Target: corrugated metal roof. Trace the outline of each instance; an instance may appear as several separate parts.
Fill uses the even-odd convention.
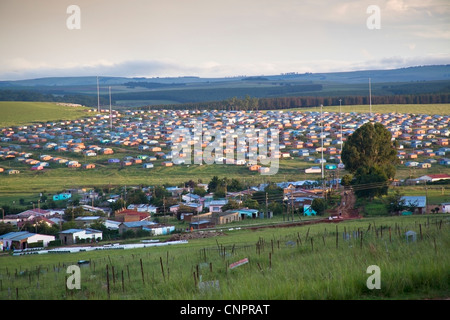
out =
[[[62,231],[59,233],[70,234],[84,231],[83,229],[68,229],[63,231]]]
[[[132,222],[123,222],[123,225],[126,227],[131,228],[145,226],[157,224],[155,222],[147,221],[134,221]]]
[[[31,233],[27,231],[21,231],[19,232],[10,232],[6,234],[0,236],[0,239],[7,240],[18,241],[29,238],[30,237],[36,235],[35,233]]]
[[[408,206],[415,206],[421,208],[425,207],[426,205],[426,196],[403,196],[401,199],[405,201],[405,205]]]

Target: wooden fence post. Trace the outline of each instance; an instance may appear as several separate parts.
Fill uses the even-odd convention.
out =
[[[110,266],[106,265],[107,281],[107,291],[108,299],[110,299],[110,290],[109,275],[109,267]]]
[[[140,264],[141,270],[142,280],[143,284],[145,284],[144,273],[142,260],[140,257]]]

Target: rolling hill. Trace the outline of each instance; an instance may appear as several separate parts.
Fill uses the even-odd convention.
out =
[[[199,103],[213,101],[222,101],[233,97],[242,98],[248,96],[258,98],[271,98],[291,96],[316,97],[368,96],[369,77],[371,81],[372,96],[383,96],[427,94],[450,94],[450,65],[439,65],[435,66],[422,66],[388,70],[373,70],[325,73],[292,73],[277,75],[245,76],[222,78],[181,77],[161,78],[137,78],[98,76],[102,106],[109,103],[109,97],[108,88],[111,87],[111,97],[114,107],[130,107],[166,104]],[[0,81],[0,100],[49,101],[82,103],[89,106],[97,106],[97,76],[87,76],[85,77],[59,77],[31,79],[11,81]],[[33,99],[28,97],[33,94]]]

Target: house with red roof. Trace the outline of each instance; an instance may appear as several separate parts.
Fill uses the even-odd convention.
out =
[[[147,212],[141,212],[136,210],[126,209],[122,209],[124,210],[119,210],[115,212],[115,220],[118,221],[123,222],[127,222],[140,221],[147,220],[150,218],[150,214]]]
[[[418,178],[415,180],[426,182],[433,182],[441,180],[450,180],[450,175],[446,174],[427,174],[429,175],[425,175]]]

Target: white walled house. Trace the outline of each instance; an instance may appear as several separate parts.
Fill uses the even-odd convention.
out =
[[[75,244],[79,242],[79,240],[88,239],[92,241],[94,241],[98,239],[102,240],[102,231],[97,230],[88,228],[86,229],[70,229],[63,231],[59,233],[59,239],[61,240],[62,244],[66,245]]]
[[[443,203],[441,204],[442,208],[442,213],[450,213],[450,203]]]
[[[0,236],[0,244],[5,250],[14,249],[24,249],[28,248],[28,245],[32,243],[37,243],[42,242],[42,247],[47,247],[50,242],[55,240],[55,236],[32,233],[26,231],[21,231],[17,232],[11,232],[4,234]]]

